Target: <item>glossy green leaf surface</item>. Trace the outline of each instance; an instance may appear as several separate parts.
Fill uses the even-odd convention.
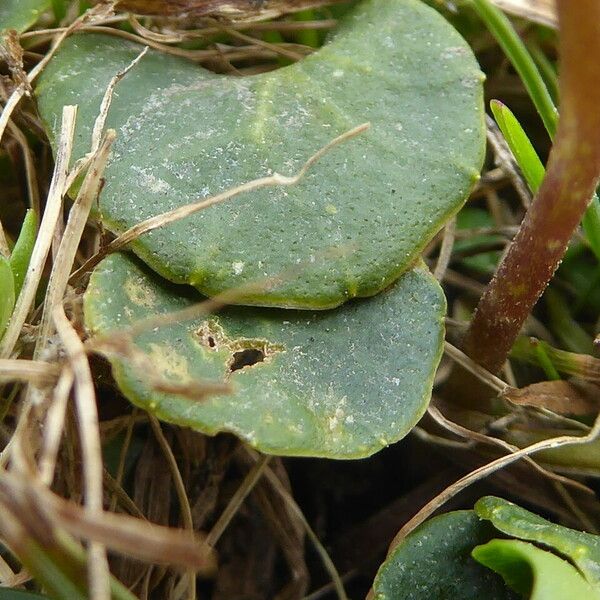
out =
[[[356,300],[331,311],[303,311],[249,307],[231,307],[209,317],[154,328],[136,335],[135,348],[147,357],[141,368],[129,357],[110,349],[107,353],[120,388],[132,402],[154,413],[157,417],[210,434],[225,430],[234,433],[263,452],[285,455],[355,458],[365,457],[400,439],[416,424],[429,402],[433,377],[442,352],[445,299],[440,288],[425,267],[419,266],[403,275],[393,287],[372,298]],[[84,299],[85,320],[90,332],[108,338],[143,319],[183,309],[203,299],[193,289],[168,283],[128,255],[116,253],[103,261],[94,272]],[[181,385],[193,381],[230,382],[233,393],[200,400],[157,390],[157,376],[168,383]],[[245,360],[254,356],[255,365],[243,366]]]
[[[49,8],[51,3],[50,0],[2,0],[0,3],[0,32],[7,29],[14,29],[18,32],[24,31],[34,24],[43,12]]]
[[[99,205],[104,225],[116,234],[142,220],[275,171],[287,175],[295,174],[312,154],[339,135],[365,122],[371,122],[369,131],[330,150],[296,186],[265,189],[249,193],[142,236],[131,247],[152,268],[171,281],[190,284],[209,296],[263,279],[282,277],[269,288],[238,295],[238,304],[310,308],[333,308],[352,297],[376,295],[408,268],[445,221],[460,208],[478,176],[484,153],[482,75],[468,45],[440,14],[417,0],[368,0],[346,15],[325,46],[296,64],[272,72],[244,78],[216,75],[182,59],[150,51],[119,84],[106,124],[118,132]],[[142,47],[115,37],[88,34],[69,37],[43,74],[37,88],[40,111],[53,137],[63,104],[79,104],[75,157],[89,151],[92,126],[108,81],[138,55]]]
[[[0,255],[0,338],[1,338],[11,317],[14,308],[15,300],[15,295],[13,274],[8,260],[4,256]]]
[[[541,549],[529,543],[518,540],[503,540],[495,539],[473,550],[473,557],[486,566],[501,574],[508,585],[530,600],[598,600],[600,596],[570,563],[547,551]]]
[[[374,600],[481,600],[502,600],[516,597],[493,572],[479,565],[470,555],[473,548],[492,539],[497,533],[488,523],[480,521],[473,511],[457,511],[444,514],[427,521],[408,536],[395,548],[380,568],[373,586]]]
[[[539,516],[501,498],[491,496],[480,499],[475,506],[475,511],[481,518],[489,520],[500,531],[511,536],[545,545],[554,549],[571,560],[586,578],[596,589],[600,590],[600,536],[574,530],[552,523]]]

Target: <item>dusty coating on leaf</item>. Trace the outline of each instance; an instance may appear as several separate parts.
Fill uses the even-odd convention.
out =
[[[331,311],[299,311],[230,306],[207,318],[157,327],[140,333],[134,340],[136,351],[150,356],[158,379],[188,376],[191,382],[229,383],[230,394],[213,395],[199,402],[159,389],[121,353],[107,351],[118,386],[132,402],[155,413],[159,418],[210,434],[231,431],[263,452],[283,455],[358,458],[367,456],[400,439],[417,423],[429,402],[434,374],[441,355],[444,332],[445,299],[438,284],[422,265],[405,274],[397,284],[373,298],[358,300]],[[91,332],[109,339],[117,332],[154,314],[166,314],[186,308],[201,300],[185,289],[168,283],[125,255],[115,254],[104,260],[92,275],[84,302],[86,323]],[[150,310],[130,299],[123,282],[141,279],[154,291],[155,304]]]
[[[437,12],[415,0],[366,0],[345,18],[324,47],[294,65],[256,76],[241,78],[214,75],[186,61],[154,52],[147,53],[120,84],[106,123],[118,133],[99,206],[105,226],[117,234],[143,220],[275,172],[290,176],[298,172],[309,157],[337,136],[367,121],[371,129],[326,153],[296,186],[263,189],[232,199],[140,237],[130,247],[157,272],[175,283],[189,283],[208,296],[245,286],[235,302],[245,304],[321,309],[380,292],[413,264],[426,244],[449,217],[459,209],[476,181],[484,154],[482,75],[467,44]],[[80,105],[75,155],[85,153],[105,82],[139,54],[139,46],[107,36],[86,34],[70,37],[44,73],[37,89],[41,114],[52,130],[64,101]],[[273,283],[262,287],[246,285],[266,280]]]

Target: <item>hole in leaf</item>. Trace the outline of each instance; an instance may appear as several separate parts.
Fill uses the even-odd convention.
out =
[[[207,340],[208,342],[209,347],[214,348],[216,344],[214,337],[210,336],[209,336]]]
[[[248,348],[243,350],[235,352],[232,357],[229,367],[231,372],[242,369],[242,368],[254,365],[259,362],[263,362],[265,358],[264,352],[258,349],[252,348]]]

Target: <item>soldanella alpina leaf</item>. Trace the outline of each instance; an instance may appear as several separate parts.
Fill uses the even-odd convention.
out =
[[[115,254],[104,260],[93,273],[84,301],[86,324],[92,335],[105,338],[104,350],[112,364],[114,377],[128,399],[164,420],[212,434],[225,430],[234,433],[263,452],[284,455],[356,458],[368,456],[403,437],[418,422],[429,401],[435,371],[440,359],[444,335],[445,300],[439,285],[423,265],[406,273],[389,289],[371,298],[355,300],[330,311],[313,311],[249,307],[231,307],[204,318],[144,329],[132,338],[124,337],[131,325],[143,323],[145,319],[172,313],[203,300],[192,288],[172,285],[127,254]],[[211,387],[224,382],[230,385],[230,393],[219,393],[206,398],[190,396],[194,383]]]
[[[176,283],[188,283],[210,296],[260,280],[278,280],[273,285],[235,295],[239,304],[322,309],[334,307],[353,297],[371,296],[381,291],[412,266],[422,249],[448,218],[461,207],[478,176],[484,153],[482,75],[468,45],[440,14],[417,0],[366,0],[343,19],[324,47],[297,63],[275,71],[248,77],[219,76],[183,59],[150,50],[119,84],[106,123],[118,132],[100,203],[100,216],[106,228],[118,234],[142,220],[275,171],[287,175],[295,174],[312,154],[341,133],[370,121],[369,131],[329,151],[296,186],[265,189],[248,193],[142,236],[131,244],[133,251],[162,276]],[[108,81],[141,52],[141,47],[124,39],[96,34],[81,34],[68,38],[44,72],[37,87],[38,104],[52,138],[56,133],[63,104],[79,105],[75,158],[89,151],[92,129]]]

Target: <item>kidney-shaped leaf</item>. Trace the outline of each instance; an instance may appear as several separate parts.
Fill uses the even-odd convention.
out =
[[[158,327],[137,334],[134,353],[123,352],[123,340],[112,335],[145,318],[175,312],[201,300],[192,289],[173,286],[126,255],[112,255],[96,268],[85,296],[85,319],[90,332],[118,342],[108,354],[119,387],[132,402],[156,414],[159,418],[211,434],[221,431],[233,432],[260,450],[273,454],[355,458],[367,456],[404,436],[417,422],[429,402],[433,376],[441,355],[445,299],[438,284],[423,266],[407,272],[393,287],[372,298],[357,300],[331,311],[303,311],[234,306],[206,318]],[[168,386],[184,386],[191,381],[229,382],[232,391],[203,400],[172,392]]]
[[[502,540],[496,539],[473,549],[473,555],[478,561],[499,573],[512,588],[530,600],[599,600],[600,596],[570,563],[553,554],[521,540]]]
[[[479,520],[473,511],[457,511],[444,514],[429,520],[404,539],[390,554],[379,570],[373,586],[374,600],[482,600],[508,600],[516,597],[494,573],[478,564],[471,556],[473,548],[490,540],[497,534],[490,524]]]
[[[50,7],[51,0],[2,0],[0,3],[0,34],[3,30],[10,29],[14,29],[21,33],[35,23],[42,13]]]
[[[275,171],[288,175],[296,173],[309,156],[340,134],[364,122],[371,122],[371,130],[329,151],[296,186],[257,190],[156,230],[136,240],[131,247],[150,266],[172,282],[189,283],[209,296],[262,278],[286,275],[276,286],[239,295],[237,303],[304,308],[330,308],[352,297],[377,294],[408,268],[446,219],[460,208],[478,175],[484,152],[482,75],[470,50],[458,33],[434,10],[415,0],[367,0],[345,18],[327,44],[314,54],[286,68],[250,77],[217,76],[188,61],[152,51],[119,83],[107,122],[118,134],[99,207],[105,227],[118,233],[142,220]],[[142,47],[115,37],[86,34],[68,39],[43,74],[37,89],[41,113],[54,136],[63,104],[79,104],[76,157],[89,151],[92,126],[108,81],[138,55]]]
[[[589,582],[600,591],[600,536],[593,535],[557,525],[506,500],[491,496],[479,499],[475,506],[475,510],[481,518],[489,520],[497,529],[505,534],[544,545],[553,548],[571,560],[580,570]]]

